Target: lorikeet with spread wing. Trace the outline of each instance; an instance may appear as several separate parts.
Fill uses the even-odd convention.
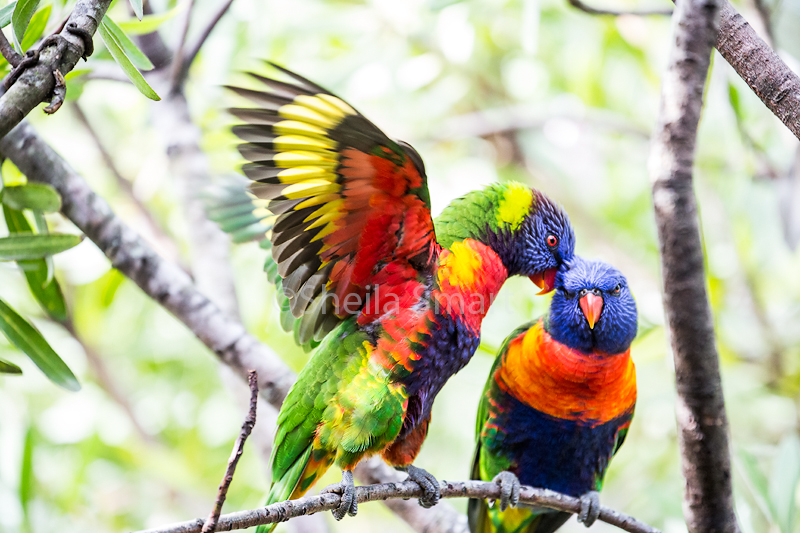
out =
[[[479,408],[477,422],[477,444],[472,473],[472,479],[494,480],[501,485],[503,496],[499,504],[490,508],[485,500],[470,500],[468,513],[471,533],[552,533],[567,521],[571,514],[527,506],[505,510],[509,503],[516,504],[520,483],[549,489],[581,498],[580,520],[588,527],[596,520],[599,510],[598,494],[610,461],[624,441],[633,416],[636,397],[636,377],[629,349],[637,331],[637,314],[635,302],[624,276],[608,264],[576,257],[568,270],[560,272],[556,279],[556,289],[547,315],[516,330],[505,340],[488,379]]]
[[[238,149],[249,162],[243,166],[257,209],[226,226],[245,233],[258,227],[271,244],[275,280],[279,282],[300,343],[320,342],[281,408],[272,460],[273,483],[267,503],[301,497],[334,462],[344,470],[342,482],[329,490],[343,494],[341,506],[333,513],[337,519],[356,512],[352,469],[365,457],[380,453],[388,463],[407,472],[426,492],[422,505],[433,505],[438,499],[438,481],[412,464],[427,433],[433,400],[447,380],[470,360],[479,343],[481,321],[508,275],[527,275],[546,292],[551,290],[558,269],[573,257],[574,237],[567,215],[544,194],[518,183],[496,184],[455,201],[439,217],[434,231],[425,172],[420,156],[409,144],[391,139],[348,104],[317,85],[278,66],[292,83],[252,75],[263,84],[262,91],[230,88],[259,107],[231,109],[231,113],[246,122],[233,130],[244,142]],[[231,214],[242,206],[229,205]]]

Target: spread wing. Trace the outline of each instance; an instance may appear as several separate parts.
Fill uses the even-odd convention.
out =
[[[272,253],[291,314],[300,320],[301,340],[322,337],[346,316],[360,313],[371,293],[387,278],[386,271],[403,272],[403,276],[415,276],[431,268],[436,245],[425,173],[421,158],[409,145],[391,139],[348,104],[317,85],[280,67],[272,65],[291,79],[290,83],[250,74],[263,85],[259,91],[234,87],[230,89],[258,105],[254,108],[234,108],[230,112],[244,122],[232,129],[243,142],[238,149],[248,162],[241,169],[253,182],[249,188],[255,198],[266,202],[266,209],[277,218],[271,222],[264,213],[262,227],[271,227],[266,236],[272,244]]]

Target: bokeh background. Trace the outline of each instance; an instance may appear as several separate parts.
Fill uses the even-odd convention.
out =
[[[578,253],[615,263],[629,278],[640,310],[640,330],[634,348],[640,396],[628,440],[612,464],[601,500],[670,533],[685,532],[681,512],[682,484],[674,416],[674,375],[661,308],[658,251],[647,168],[650,135],[658,109],[660,82],[670,38],[669,17],[590,16],[559,0],[293,0],[235,0],[191,70],[186,95],[213,173],[221,181],[235,176],[238,160],[224,107],[237,103],[221,86],[244,81],[242,69],[270,72],[259,59],[273,59],[339,94],[391,135],[411,142],[425,158],[435,214],[455,197],[496,180],[520,180],[545,191],[567,208],[576,229]],[[246,409],[247,390],[177,321],[111,267],[89,240],[55,258],[58,278],[67,296],[77,335],[45,319],[13,264],[0,264],[0,295],[30,317],[77,375],[84,387],[76,394],[57,388],[0,336],[0,356],[23,367],[22,377],[0,377],[0,532],[97,532],[134,530],[207,515]],[[715,54],[701,123],[695,176],[732,441],[735,501],[743,532],[797,533],[795,513],[800,465],[798,394],[800,387],[800,157],[797,140],[768,112],[720,56]],[[170,259],[187,265],[187,230],[180,191],[172,178],[156,118],[167,104],[149,102],[127,83],[75,78],[63,109],[50,118],[35,110],[30,121],[118,212]],[[525,279],[509,280],[484,323],[482,347],[468,367],[450,381],[436,403],[430,435],[416,464],[445,479],[466,479],[470,469],[477,403],[497,346],[516,326],[542,313],[548,303]],[[231,249],[239,307],[246,326],[298,371],[308,358],[280,328],[273,290],[262,271],[264,252],[251,243]],[[736,5],[794,69],[800,45],[800,1],[752,4]],[[269,487],[258,442],[249,442],[230,492],[225,511],[257,507]],[[321,522],[332,531],[411,531],[381,504],[362,505],[359,516],[336,525],[327,513]],[[112,175],[74,107],[77,100],[133,194]],[[670,8],[666,0],[595,0],[615,9]],[[166,19],[158,29],[168,43],[177,38],[180,15]],[[116,68],[102,49],[84,67],[100,72]],[[197,0],[195,18],[203,21],[218,6],[211,0]],[[118,1],[109,13],[119,22],[132,19],[126,4]],[[173,1],[152,0],[154,12],[186,9]],[[49,25],[54,27],[71,6],[55,2]],[[77,232],[62,216],[48,216],[52,228]],[[268,414],[262,414],[262,433],[270,434]],[[573,519],[563,531],[584,531]],[[4,164],[3,176],[14,180],[13,169]],[[152,236],[155,224],[170,240]],[[337,469],[321,483],[339,481]],[[450,500],[460,510],[466,509],[466,500]],[[599,522],[592,531],[613,531]]]

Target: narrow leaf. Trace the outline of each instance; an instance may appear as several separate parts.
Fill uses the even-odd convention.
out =
[[[30,526],[29,505],[33,495],[34,478],[33,473],[33,458],[34,432],[32,424],[29,424],[25,435],[21,465],[19,485],[19,500],[23,510],[26,524]],[[26,527],[27,531],[31,531],[31,527]]]
[[[38,235],[39,234],[49,234],[49,229],[44,215],[41,211],[35,210],[37,211],[32,211]],[[42,285],[43,286],[50,284],[54,277],[55,270],[52,256],[48,256],[44,258],[47,267],[46,278]]]
[[[21,42],[22,50],[26,51],[31,48],[42,35],[44,32],[51,13],[52,7],[50,4],[35,13],[31,19],[24,36]]]
[[[143,15],[143,0],[130,0],[130,4],[134,13],[138,20],[142,21]]]
[[[111,55],[124,71],[126,75],[141,93],[152,100],[159,101],[160,97],[155,92],[147,83],[144,78],[125,54],[120,45],[115,39],[108,28],[104,17],[98,29],[99,33]]]
[[[132,41],[118,25],[107,15],[103,18],[103,23],[120,46],[125,54],[138,69],[145,70],[152,70],[154,66],[149,59]]]
[[[16,365],[7,361],[0,359],[0,374],[22,374],[22,370]]]
[[[182,2],[171,9],[162,13],[146,15],[143,16],[140,21],[134,20],[123,21],[118,23],[119,27],[128,35],[141,35],[151,33],[155,31],[165,22],[171,19],[184,8],[188,3]]]
[[[48,256],[44,259],[27,260],[18,262],[19,267],[25,276],[31,292],[40,305],[52,319],[63,323],[68,317],[65,299],[58,283],[53,277],[52,258]],[[20,211],[10,209],[6,205],[3,209],[7,227],[11,233],[27,233],[32,232],[32,228],[24,214]]]
[[[0,9],[0,28],[3,28],[7,26],[11,23],[11,18],[17,3],[16,0],[14,1]]]
[[[52,382],[70,391],[76,391],[80,389],[80,385],[73,373],[55,352],[40,333],[29,323],[18,314],[0,298],[0,330],[12,344],[26,354],[42,371]]]
[[[754,499],[762,512],[768,519],[772,520],[773,514],[769,504],[768,485],[768,481],[765,475],[759,466],[757,458],[747,450],[741,449],[735,459],[736,463]]]
[[[60,234],[39,235],[33,234],[15,234],[0,239],[0,260],[11,260],[16,261],[30,259],[39,259],[49,255],[62,252],[75,246],[82,241],[83,237],[78,235]]]
[[[792,533],[794,524],[796,505],[795,495],[800,477],[800,440],[796,434],[790,433],[783,437],[778,447],[778,452],[773,462],[773,466],[769,482],[769,496],[775,519],[783,533]]]
[[[6,187],[2,192],[2,202],[13,209],[18,210],[28,209],[51,213],[59,211],[61,207],[61,198],[54,188],[49,185],[40,183],[30,183],[23,185]]]
[[[24,51],[20,44],[27,29],[32,17],[36,10],[39,4],[39,0],[18,0],[13,12],[11,21],[12,25],[12,37],[14,47],[18,53],[22,54]]]

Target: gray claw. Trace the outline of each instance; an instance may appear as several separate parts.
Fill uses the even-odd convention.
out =
[[[425,508],[429,508],[437,504],[440,498],[440,488],[439,481],[432,475],[423,469],[410,465],[406,467],[398,467],[397,470],[405,471],[408,475],[408,479],[417,483],[423,491],[423,495],[419,500],[419,504]]]
[[[321,490],[320,493],[330,493],[341,494],[341,503],[337,508],[332,510],[332,514],[337,521],[341,520],[346,514],[353,516],[357,515],[357,502],[355,496],[355,487],[352,472],[344,470],[342,476],[342,481],[328,486]]]
[[[493,482],[497,483],[500,487],[501,495],[499,502],[499,509],[501,512],[506,510],[510,506],[515,508],[519,501],[520,491],[521,486],[517,477],[512,473],[508,471],[503,471],[493,478]]]
[[[577,518],[578,522],[583,523],[586,527],[590,527],[597,519],[600,513],[600,506],[599,493],[596,491],[590,491],[580,496],[581,508]]]

